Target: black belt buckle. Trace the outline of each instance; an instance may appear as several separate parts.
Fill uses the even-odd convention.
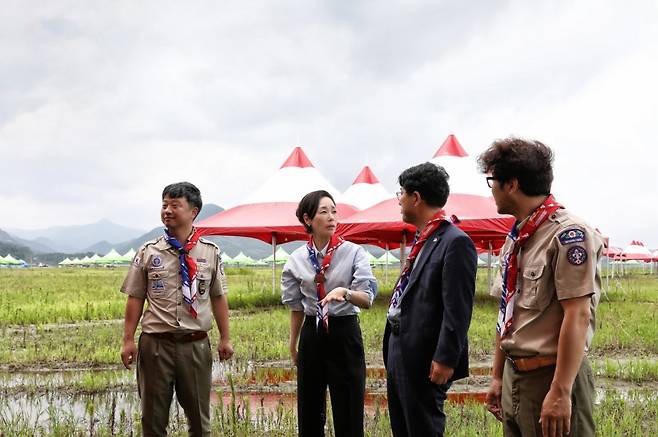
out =
[[[400,331],[399,323],[393,323],[389,321],[391,327],[391,331],[395,336],[399,335]]]

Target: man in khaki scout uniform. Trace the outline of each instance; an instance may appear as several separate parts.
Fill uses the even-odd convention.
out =
[[[598,265],[603,245],[600,234],[563,207],[550,193],[553,178],[552,167],[553,155],[551,150],[540,142],[509,138],[495,142],[478,158],[480,169],[488,174],[487,179],[500,214],[512,214],[517,220],[501,251],[501,272],[491,293],[501,298],[497,329],[492,381],[487,396],[487,407],[503,424],[505,436],[594,436],[593,408],[594,384],[592,372],[586,356],[594,332],[596,308],[600,297],[600,280]]]
[[[227,286],[219,249],[213,243],[201,239],[192,224],[202,207],[200,192],[194,185],[184,182],[167,186],[162,193],[161,219],[166,228],[164,235],[143,245],[137,253],[121,289],[128,297],[125,314],[123,345],[120,358],[128,370],[136,357],[138,385],[142,409],[142,426],[144,436],[165,436],[169,417],[169,412],[174,390],[188,420],[189,434],[196,436],[210,436],[210,400],[212,357],[207,333],[212,327],[212,317],[216,321],[220,334],[218,349],[220,360],[229,359],[233,353],[229,334],[227,292]],[[142,333],[139,340],[139,352],[135,346],[134,333],[142,316]],[[143,312],[145,299],[149,305]]]

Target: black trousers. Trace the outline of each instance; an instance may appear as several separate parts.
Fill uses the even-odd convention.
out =
[[[451,383],[436,385],[429,380],[430,365],[428,364],[427,373],[420,375],[409,375],[403,364],[399,336],[391,334],[388,345],[387,370],[387,395],[392,432],[394,437],[439,436],[444,436],[446,419],[443,409]],[[413,359],[413,357],[406,357],[406,359]]]
[[[365,360],[362,337],[357,315],[338,317],[330,317],[328,334],[322,326],[317,330],[315,316],[306,316],[300,335],[297,374],[298,424],[300,437],[309,437],[324,436],[324,428],[326,420],[326,391],[329,386],[336,437],[362,437],[364,432]]]

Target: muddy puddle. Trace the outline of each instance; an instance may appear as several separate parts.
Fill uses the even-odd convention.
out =
[[[46,425],[56,418],[66,418],[77,421],[130,421],[139,416],[139,399],[136,388],[134,372],[116,368],[101,369],[31,370],[16,372],[0,372],[0,420]],[[284,362],[265,363],[233,363],[229,365],[214,363],[211,401],[215,409],[236,408],[253,412],[262,411],[268,414],[282,409],[295,411],[296,407],[296,371]],[[455,403],[484,402],[490,378],[490,366],[478,364],[471,368],[471,377],[454,383],[448,395],[448,400]],[[596,401],[600,402],[613,393],[631,401],[639,396],[646,399],[658,397],[658,382],[640,384],[597,377],[597,390]],[[367,368],[365,411],[369,416],[386,409],[386,396],[385,369],[375,366]],[[183,415],[182,410],[173,402],[171,417]]]

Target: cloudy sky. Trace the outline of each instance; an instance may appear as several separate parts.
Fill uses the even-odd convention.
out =
[[[317,168],[339,189],[346,189],[364,164],[370,165],[391,193],[400,170],[430,158],[447,135],[454,132],[469,153],[476,156],[494,139],[512,134],[540,139],[556,150],[554,193],[567,207],[611,236],[613,245],[624,246],[632,239],[641,239],[652,248],[658,247],[658,186],[656,142],[658,138],[658,7],[655,1],[574,1],[552,2],[504,1],[280,1],[260,2],[230,1],[4,1],[0,27],[0,228],[37,228],[57,224],[82,224],[104,219],[144,229],[157,225],[161,188],[171,181],[190,180],[199,186],[206,201],[229,207],[236,204],[273,173],[297,144],[301,144]]]

